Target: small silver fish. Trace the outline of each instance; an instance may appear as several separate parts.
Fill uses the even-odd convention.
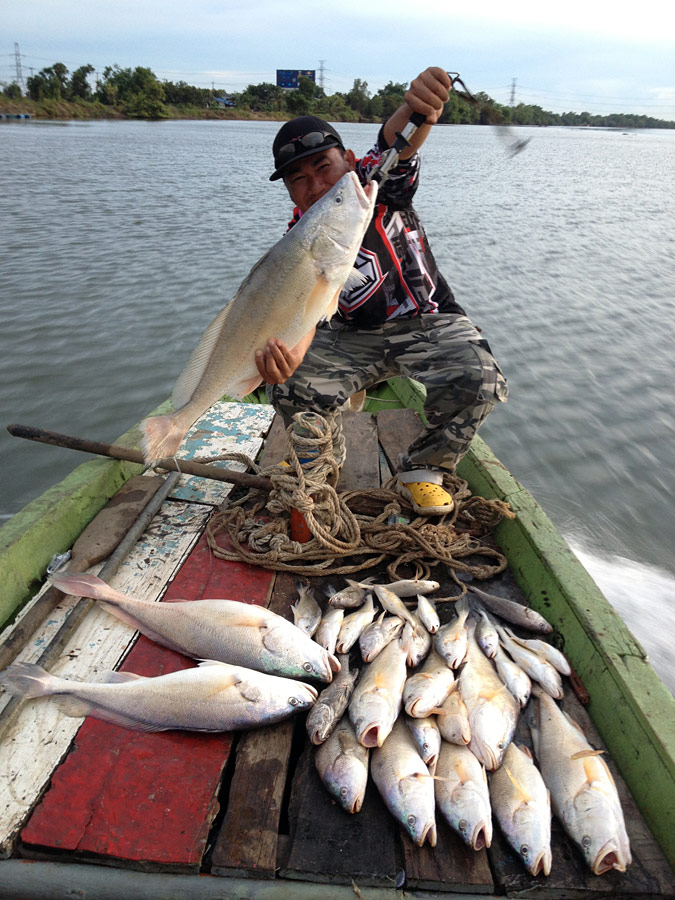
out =
[[[521,709],[524,709],[530,697],[531,691],[531,679],[503,650],[500,644],[494,657],[494,661],[498,675],[511,693],[519,702]]]
[[[338,636],[344,617],[344,610],[330,606],[324,613],[318,628],[314,635],[315,641],[330,653],[334,655]]]
[[[330,605],[336,608],[343,609],[355,609],[363,605],[369,590],[371,590],[370,586],[366,584],[360,584],[347,579],[348,585],[347,587],[337,591],[331,586],[326,587]]]
[[[457,601],[455,608],[457,614],[455,618],[440,628],[434,636],[434,646],[437,652],[451,668],[455,669],[459,667],[466,656],[468,647],[468,636],[467,619],[469,612],[469,603],[464,597]]]
[[[417,595],[418,604],[416,613],[418,617],[430,634],[434,634],[440,629],[440,621],[433,601],[421,594]]]
[[[557,669],[561,675],[570,676],[571,670],[569,663],[564,655],[558,650],[546,641],[538,639],[524,639],[514,634],[512,630],[505,627],[504,629],[509,636],[516,642],[544,659]]]
[[[427,718],[436,707],[441,706],[453,688],[455,677],[453,671],[435,651],[431,650],[420,670],[407,678],[403,693],[403,702],[407,714],[414,718]]]
[[[346,710],[354,688],[355,683],[359,673],[358,669],[349,670],[349,655],[340,656],[341,669],[330,685],[320,693],[315,704],[310,711],[306,720],[306,730],[313,744],[318,745],[324,742],[328,738]]]
[[[382,607],[392,615],[400,617],[406,622],[410,623],[413,628],[418,628],[418,622],[407,608],[401,599],[397,595],[381,585],[373,585],[372,589],[375,593]]]
[[[367,663],[372,662],[381,650],[392,640],[398,637],[403,626],[403,620],[397,617],[391,616],[385,617],[385,611],[383,611],[378,619],[367,626],[359,637],[359,644],[363,661]]]
[[[467,585],[468,589],[479,598],[484,605],[492,612],[509,622],[540,633],[551,633],[553,629],[552,625],[542,616],[534,610],[519,603],[483,591],[472,585]]]
[[[476,626],[476,640],[481,648],[490,659],[493,659],[499,647],[499,636],[491,620],[483,610],[479,610],[480,619]]]
[[[359,812],[362,806],[367,785],[369,758],[369,750],[363,747],[358,741],[353,727],[347,715],[343,716],[328,739],[317,748],[315,759],[316,768],[324,785],[333,798],[350,814]]]
[[[560,674],[557,669],[543,658],[522,645],[511,638],[501,626],[497,626],[502,645],[511,657],[517,664],[532,680],[537,681],[554,699],[563,699],[563,688]]]
[[[438,582],[429,580],[401,580],[381,586],[386,590],[402,598],[413,597],[420,595],[425,595],[437,591],[440,586]]]
[[[295,604],[290,607],[293,615],[294,624],[308,635],[312,637],[318,628],[322,617],[321,609],[314,596],[311,587],[306,583],[302,581],[298,581],[296,587],[299,597]]]
[[[371,594],[361,608],[350,614],[344,617],[337,640],[336,649],[338,654],[346,654],[356,642],[362,632],[372,621],[376,613]]]
[[[467,708],[461,696],[460,690],[455,687],[438,709],[432,710],[437,716],[437,722],[441,735],[446,742],[462,746],[470,744],[471,738],[471,732]]]
[[[405,624],[402,634],[402,642],[407,645],[408,650],[407,655],[407,663],[409,667],[414,668],[420,664],[428,655],[432,646],[432,638],[417,616],[413,613],[413,618],[416,624],[412,627],[410,623]]]
[[[441,745],[441,735],[435,717],[429,716],[422,718],[413,718],[406,715],[404,717],[422,759],[427,766],[432,776],[435,772]]]

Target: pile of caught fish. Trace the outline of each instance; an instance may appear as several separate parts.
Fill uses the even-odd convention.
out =
[[[378,585],[349,582],[348,588],[331,594],[325,615],[307,588],[294,608],[295,622],[329,652],[338,654],[342,667],[334,682],[321,693],[307,718],[307,730],[316,750],[315,766],[330,795],[351,814],[361,810],[369,771],[387,807],[419,846],[436,844],[436,812],[437,808],[470,848],[490,847],[493,815],[531,875],[551,873],[551,805],[595,874],[624,869],[632,860],[618,793],[607,765],[587,741],[578,725],[554,701],[563,697],[561,675],[571,674],[566,658],[545,640],[519,638],[503,621],[545,634],[553,630],[543,617],[520,604],[476,590],[455,603],[455,617],[443,627],[427,593],[439,588],[437,583],[420,581]],[[531,695],[537,700],[527,715],[538,767],[528,749],[513,742],[519,711],[527,705]],[[348,651],[358,643],[363,664],[360,673],[349,669]],[[417,596],[417,610],[410,611],[401,598]],[[373,595],[382,608],[378,615]]]
[[[551,805],[595,874],[624,869],[632,861],[621,808],[610,770],[573,721],[554,702],[562,696],[561,676],[570,672],[565,658],[544,640],[519,638],[504,622],[545,633],[553,629],[540,615],[521,605],[471,588],[473,598],[456,601],[454,618],[442,627],[429,593],[439,588],[436,582],[406,581],[385,585],[350,582],[344,590],[332,591],[324,613],[308,587],[301,585],[293,612],[295,624],[260,606],[222,599],[156,603],[128,598],[93,575],[52,575],[52,582],[65,593],[97,599],[104,608],[160,644],[199,660],[199,666],[150,679],[126,672],[108,672],[104,683],[68,681],[31,664],[16,663],[0,674],[0,686],[25,698],[52,695],[67,715],[92,716],[138,730],[226,731],[275,723],[296,712],[309,710],[305,726],[316,749],[316,769],[331,795],[351,814],[361,810],[369,771],[388,808],[419,846],[436,843],[436,809],[474,850],[491,846],[492,813],[531,874],[550,874]],[[533,694],[536,708],[527,716],[539,769],[528,750],[513,743],[518,715]],[[349,666],[349,652],[358,645],[363,662],[360,673]],[[313,685],[296,680],[304,677],[330,683],[320,694]],[[405,606],[405,597],[417,597],[415,612]]]

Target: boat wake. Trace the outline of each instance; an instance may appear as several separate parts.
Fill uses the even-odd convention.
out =
[[[585,546],[576,538],[567,537],[566,540],[577,557],[648,654],[651,664],[670,692],[675,695],[675,663],[672,647],[672,636],[675,631],[675,576],[668,572],[618,555],[602,555],[596,549]]]

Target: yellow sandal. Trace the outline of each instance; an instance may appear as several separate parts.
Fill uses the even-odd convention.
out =
[[[397,474],[396,490],[412,504],[414,511],[421,515],[444,515],[451,512],[455,506],[451,494],[442,487],[443,477],[441,472],[430,470],[420,469]]]

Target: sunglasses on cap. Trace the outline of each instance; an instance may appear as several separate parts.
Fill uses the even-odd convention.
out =
[[[319,148],[325,144],[327,146],[342,146],[335,135],[329,132],[314,131],[295,139],[279,148],[276,154],[275,159],[277,169],[291,161],[300,153],[307,150],[311,150]]]

